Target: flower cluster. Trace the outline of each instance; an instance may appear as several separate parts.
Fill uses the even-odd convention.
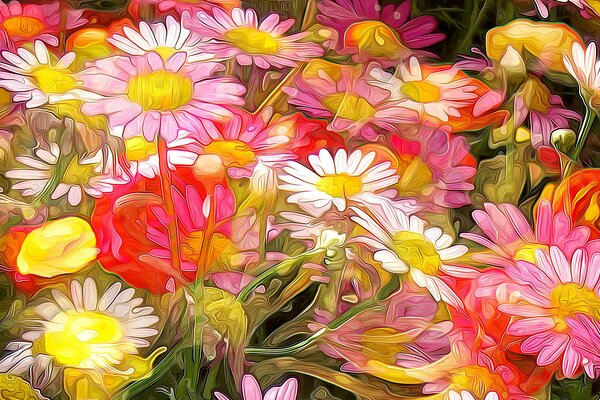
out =
[[[600,6],[593,1],[496,1],[472,1],[469,9],[439,7],[432,1],[326,0],[285,2],[287,13],[270,12],[231,0],[158,0],[16,2],[0,3],[0,207],[1,313],[0,399],[94,399],[131,398],[285,400],[326,398],[468,400],[592,399],[600,376],[600,167],[600,143],[593,127],[600,112],[600,61],[593,35],[599,34]]]

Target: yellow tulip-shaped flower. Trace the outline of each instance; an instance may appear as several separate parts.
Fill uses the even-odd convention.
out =
[[[43,277],[48,278],[63,274],[74,273],[82,269],[95,259],[98,252],[95,235],[90,225],[84,219],[77,217],[68,217],[49,222],[29,233],[24,240],[17,258],[17,267],[21,274],[32,274]]]

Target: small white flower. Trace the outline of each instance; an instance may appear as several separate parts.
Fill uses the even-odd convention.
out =
[[[19,181],[11,187],[21,192],[23,196],[40,196],[47,190],[51,190],[50,198],[56,200],[66,195],[69,204],[76,206],[80,203],[85,193],[93,197],[99,197],[104,193],[112,191],[113,185],[122,183],[125,178],[117,173],[117,168],[113,168],[109,161],[110,157],[105,157],[105,152],[100,150],[93,154],[82,157],[75,155],[63,166],[59,169],[59,160],[66,160],[57,144],[53,142],[47,146],[40,146],[33,151],[33,157],[27,156],[17,156],[16,160],[28,168],[8,170],[4,176]],[[61,174],[60,178],[56,179],[56,174]],[[54,184],[56,187],[47,187]]]
[[[344,149],[338,150],[334,158],[328,150],[322,148],[318,154],[308,156],[309,168],[298,162],[288,162],[283,168],[284,173],[279,175],[279,179],[284,182],[279,188],[294,193],[288,197],[288,202],[297,204],[303,209],[314,216],[319,216],[330,209],[332,205],[339,211],[344,211],[350,203],[392,210],[396,204],[390,199],[395,194],[395,190],[388,189],[398,182],[399,178],[391,167],[390,161],[374,165],[375,153],[371,152],[364,155],[359,149],[348,155]]]
[[[445,396],[445,400],[499,400],[499,395],[495,392],[488,392],[483,398],[477,397],[468,391],[462,391],[458,392],[454,390],[450,390]]]
[[[579,43],[574,43],[572,47],[571,54],[565,54],[563,59],[565,66],[569,72],[577,82],[583,92],[591,97],[596,95],[596,93],[600,88],[600,62],[597,58],[597,52],[596,43],[592,41],[585,50]]]
[[[374,250],[374,259],[382,264],[383,269],[393,273],[409,273],[413,281],[420,287],[427,288],[436,301],[442,300],[455,307],[462,307],[462,301],[440,277],[441,273],[458,277],[475,277],[477,272],[469,268],[452,265],[452,261],[466,253],[468,249],[463,245],[453,245],[453,238],[445,233],[438,227],[427,227],[425,222],[416,216],[410,216],[401,212],[390,214],[376,221],[363,211],[357,208],[352,208],[356,215],[351,219],[368,231],[370,235],[357,237],[356,241],[364,244]]]
[[[188,62],[195,62],[204,61],[213,58],[213,55],[206,53],[201,45],[201,39],[193,34],[178,21],[170,15],[166,17],[165,22],[159,22],[152,24],[142,21],[139,24],[139,28],[137,31],[129,27],[124,27],[123,30],[124,35],[115,34],[107,40],[116,47],[128,54],[135,55],[143,55],[148,52],[153,51],[157,53],[166,59],[178,52],[186,52]]]

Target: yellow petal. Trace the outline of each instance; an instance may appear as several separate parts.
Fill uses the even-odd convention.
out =
[[[43,277],[50,278],[58,275],[77,272],[96,259],[98,251],[96,247],[96,238],[89,223],[79,217],[67,217],[47,223],[29,233],[23,242],[17,258],[17,266],[20,274],[32,274]]]

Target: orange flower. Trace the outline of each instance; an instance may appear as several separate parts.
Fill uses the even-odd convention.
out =
[[[542,199],[546,198],[551,201],[554,212],[563,212],[570,218],[572,225],[578,225],[587,226],[590,230],[592,238],[600,238],[600,169],[585,169],[574,173],[557,185],[548,185],[542,195]]]

